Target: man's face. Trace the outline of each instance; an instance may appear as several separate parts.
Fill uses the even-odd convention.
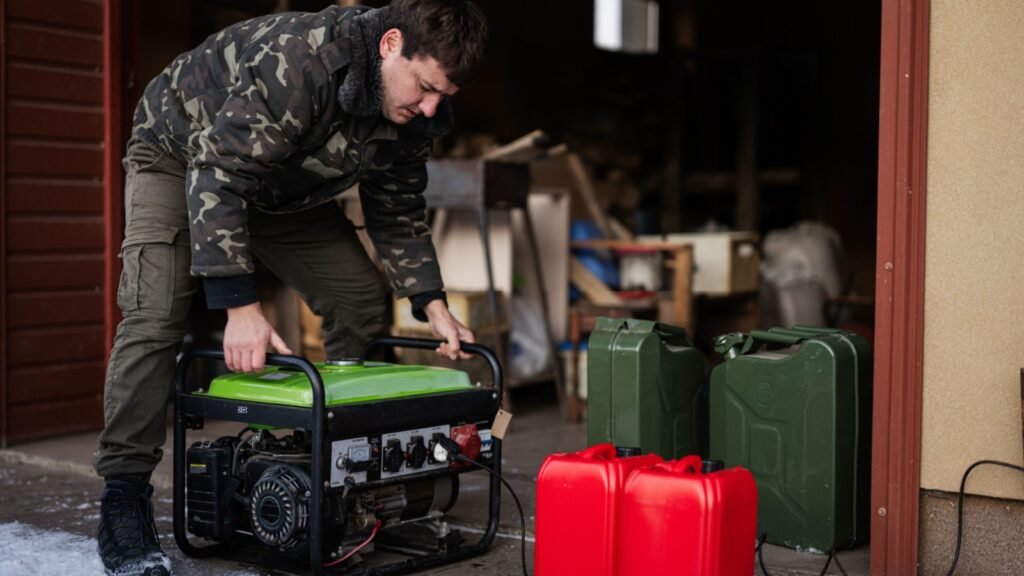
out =
[[[382,113],[387,119],[396,124],[405,124],[420,114],[429,118],[434,116],[442,100],[458,92],[458,87],[448,81],[446,74],[434,58],[417,55],[410,59],[401,56],[402,36],[398,29],[389,29],[383,36],[380,43],[383,99]]]

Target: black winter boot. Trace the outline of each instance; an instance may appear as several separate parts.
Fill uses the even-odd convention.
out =
[[[100,522],[97,537],[99,554],[105,567],[107,576],[171,576],[171,562],[159,546],[151,499],[153,492],[148,475],[108,476],[101,500]]]

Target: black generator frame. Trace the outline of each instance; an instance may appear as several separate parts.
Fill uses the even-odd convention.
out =
[[[336,573],[351,576],[381,576],[405,573],[456,562],[478,555],[489,548],[497,532],[500,513],[500,481],[498,475],[490,474],[489,507],[487,527],[482,536],[475,544],[401,560],[378,566],[347,571],[323,566],[322,549],[323,500],[327,494],[344,491],[343,487],[331,488],[324,480],[330,458],[330,438],[339,439],[423,426],[422,414],[436,415],[438,419],[459,419],[470,415],[491,424],[501,404],[503,389],[502,369],[494,352],[481,344],[461,343],[463,351],[483,357],[488,362],[492,375],[492,386],[470,390],[326,407],[323,381],[314,364],[299,356],[270,354],[266,355],[266,364],[301,370],[309,379],[312,389],[312,406],[299,407],[216,398],[194,394],[188,387],[187,376],[190,365],[195,358],[224,361],[224,352],[219,349],[194,349],[184,352],[177,365],[175,384],[173,524],[176,543],[185,554],[194,558],[205,558],[224,554],[230,547],[223,542],[205,546],[195,546],[188,539],[185,511],[186,431],[203,429],[205,418],[306,430],[312,433],[311,476],[312,488],[320,488],[319,497],[311,497],[308,530],[310,573],[315,575]],[[367,346],[363,358],[380,347],[401,347],[435,350],[441,341],[416,338],[382,337],[374,340]],[[492,436],[493,470],[501,474],[501,439]]]

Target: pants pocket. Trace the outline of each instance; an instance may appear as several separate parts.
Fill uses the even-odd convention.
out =
[[[159,320],[168,320],[171,315],[176,279],[176,250],[175,246],[176,230],[165,230],[139,236],[125,243],[121,252],[123,266],[118,291],[118,305],[125,316],[138,316]]]

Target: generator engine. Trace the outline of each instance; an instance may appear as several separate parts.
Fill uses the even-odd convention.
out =
[[[260,547],[289,557],[302,558],[308,554],[307,530],[312,497],[322,496],[324,558],[334,558],[362,542],[376,529],[417,522],[431,528],[440,543],[448,534],[446,525],[439,521],[456,503],[459,488],[458,465],[434,460],[431,453],[438,436],[455,430],[456,437],[466,437],[466,430],[471,428],[473,440],[464,440],[470,453],[484,447],[474,425],[456,427],[447,426],[332,442],[331,483],[343,489],[325,493],[312,487],[310,477],[312,439],[303,429],[278,437],[267,429],[246,429],[238,436],[193,443],[187,453],[186,499],[188,532],[218,542],[234,541],[241,537],[253,539]]]

